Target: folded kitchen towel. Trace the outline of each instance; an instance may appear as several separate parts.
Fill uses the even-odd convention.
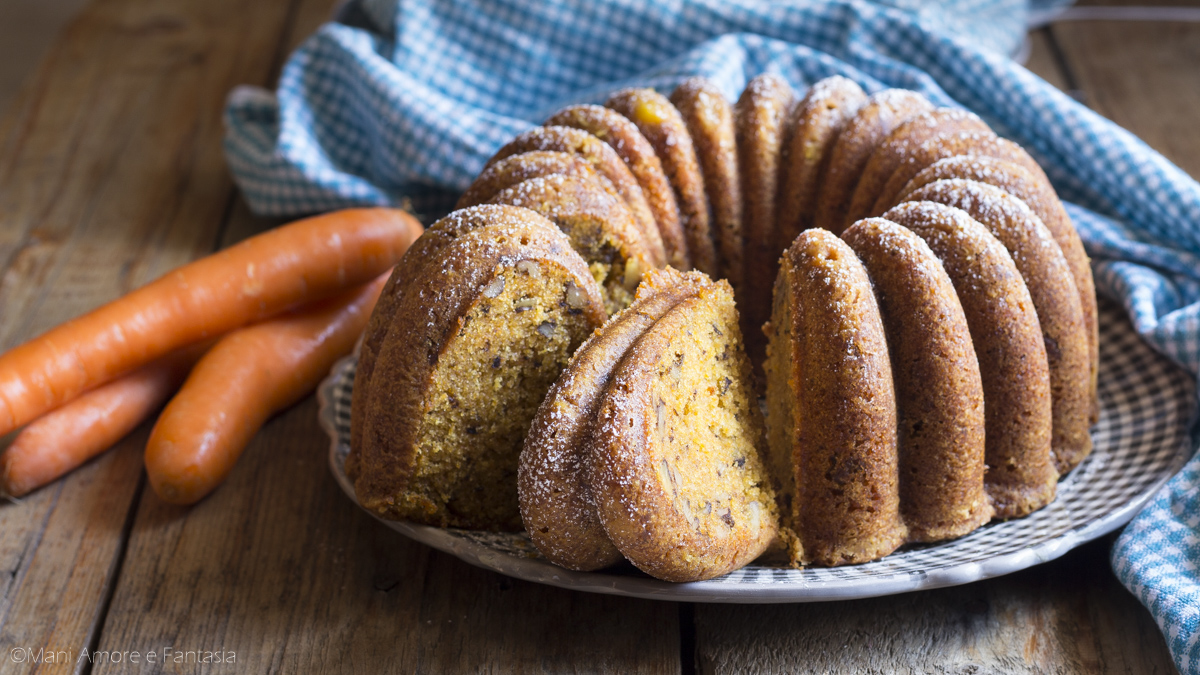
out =
[[[871,92],[890,86],[918,90],[940,105],[963,106],[981,115],[997,132],[1024,145],[1040,162],[1060,192],[1093,260],[1098,289],[1123,303],[1138,331],[1149,343],[1195,375],[1200,369],[1200,185],[1138,139],[1066,96],[1008,58],[1021,44],[1030,7],[1020,0],[916,0],[761,3],[721,0],[529,2],[525,1],[353,0],[287,59],[276,92],[242,87],[231,93],[226,111],[226,156],[251,209],[261,214],[296,215],[356,205],[407,203],[428,219],[446,211],[499,146],[568,103],[602,103],[609,92],[624,86],[651,86],[667,92],[686,77],[705,74],[733,100],[749,79],[766,70],[781,75],[801,92],[818,79],[837,74],[851,78]],[[1200,459],[1194,458],[1124,531],[1111,554],[1115,572],[1155,615],[1180,669],[1200,670]]]

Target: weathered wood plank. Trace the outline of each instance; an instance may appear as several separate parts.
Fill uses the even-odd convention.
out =
[[[66,29],[19,103],[0,124],[0,346],[8,347],[113,298],[214,247],[233,192],[220,150],[220,108],[226,91],[239,82],[265,82],[290,15],[288,4],[171,0],[147,4],[130,0],[91,2]],[[138,492],[145,427],[114,451],[21,502],[0,505],[0,648],[7,657],[12,647],[82,650],[94,637],[123,546],[125,522]],[[47,665],[36,672],[74,670]]]
[[[1200,23],[1086,21],[1058,23],[1052,29],[1067,65],[1087,97],[1086,103],[1096,111],[1132,132],[1195,178],[1200,176],[1200,135],[1196,128],[1196,112],[1200,107]]]
[[[0,4],[0,114],[4,113],[15,98],[20,88],[30,80],[42,58],[53,44],[61,29],[70,19],[82,4],[82,0],[10,0]]]
[[[794,673],[1174,673],[1160,634],[1135,599],[1122,588],[1104,563],[1109,543],[1108,539],[1089,544],[1057,561],[1005,577],[947,589],[855,601],[801,605],[717,607],[696,606],[699,673],[789,672]]]
[[[233,651],[241,672],[569,672],[573,671],[665,673],[678,671],[677,608],[673,605],[571,592],[514,580],[473,567],[410,541],[367,517],[343,495],[328,472],[326,442],[316,422],[316,404],[311,398],[272,421],[255,439],[224,486],[190,510],[166,505],[147,489],[142,498],[125,562],[103,633],[100,649]],[[104,666],[95,673],[137,671],[134,667]]]

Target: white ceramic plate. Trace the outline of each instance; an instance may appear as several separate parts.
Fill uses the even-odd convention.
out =
[[[1014,572],[1055,558],[1126,523],[1187,459],[1187,432],[1195,400],[1194,384],[1185,372],[1141,341],[1118,308],[1103,302],[1100,311],[1101,361],[1099,384],[1101,416],[1092,433],[1096,450],[1059,484],[1056,501],[1024,519],[990,524],[962,538],[937,545],[910,546],[872,563],[829,569],[798,569],[752,565],[714,580],[680,584],[658,581],[630,567],[596,573],[582,573],[565,570],[541,558],[526,535],[443,529],[401,522],[380,521],[409,537],[476,565],[521,579],[584,591],[679,601],[754,603],[806,602],[870,597],[967,583]],[[353,501],[355,492],[342,467],[348,449],[350,398],[356,358],[350,357],[339,362],[319,390],[320,422],[331,438],[330,465],[339,485]]]

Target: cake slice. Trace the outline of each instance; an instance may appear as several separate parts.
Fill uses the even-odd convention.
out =
[[[485,169],[509,156],[535,151],[565,152],[576,155],[591,164],[596,171],[610,181],[634,217],[637,228],[646,240],[652,239],[651,230],[658,230],[653,214],[638,181],[625,163],[612,147],[584,130],[561,126],[545,126],[533,128],[519,135],[499,150],[485,165]]]
[[[486,226],[463,234],[433,256],[394,304],[389,328],[379,348],[369,386],[365,392],[363,429],[355,488],[360,505],[382,517],[447,527],[518,531],[521,527],[516,485],[518,457],[528,425],[541,401],[575,349],[605,319],[600,290],[584,262],[554,225],[531,211],[519,222]]]
[[[639,286],[634,304],[615,315],[579,348],[542,403],[532,423],[521,454],[518,477],[518,491],[523,521],[533,543],[547,559],[569,569],[588,571],[604,568],[623,558],[601,526],[586,479],[587,448],[590,443],[599,406],[618,363],[632,345],[671,308],[713,282],[699,272],[681,273],[668,268],[650,272]]]
[[[595,187],[591,181],[563,175],[550,175],[527,180],[497,193],[491,199],[492,203],[524,207],[549,218],[569,239],[573,247],[589,265],[593,275],[603,290],[606,309],[610,314],[628,306],[644,273],[655,266],[632,217],[624,203]]]
[[[351,409],[351,448],[344,465],[347,475],[352,480],[356,480],[358,471],[358,452],[361,447],[366,404],[365,399],[379,351],[392,325],[397,306],[413,287],[428,283],[428,275],[422,271],[431,260],[438,265],[443,250],[460,237],[468,233],[488,226],[515,227],[523,226],[534,214],[525,209],[501,205],[484,205],[456,210],[433,224],[413,244],[393,270],[378,300],[365,328],[355,372]]]
[[[763,448],[762,421],[752,385],[749,362],[743,349],[731,287],[721,280],[667,311],[630,349],[620,364],[601,404],[591,447],[590,484],[603,528],[618,550],[636,566],[661,580],[692,581],[712,578],[734,570],[759,556],[775,538],[777,530],[774,498],[760,455]]]
[[[576,105],[561,110],[546,120],[545,125],[577,128],[592,134],[609,145],[626,164],[640,186],[657,227],[645,232],[647,242],[665,264],[669,264],[679,269],[687,269],[687,251],[676,198],[664,171],[662,163],[654,148],[634,123],[614,110],[596,105]]]

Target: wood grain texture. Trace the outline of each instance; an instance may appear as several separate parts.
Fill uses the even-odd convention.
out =
[[[22,85],[29,81],[43,57],[52,45],[61,29],[70,19],[85,0],[7,0],[0,4],[0,113],[4,112],[16,96]]]
[[[1055,562],[985,582],[944,589],[856,601],[755,607],[696,606],[699,673],[1005,673],[1170,673],[1174,670],[1161,636],[1138,601],[1121,587],[1104,562],[1110,542],[1106,539],[1086,545]]]
[[[291,16],[290,4],[167,0],[148,4],[131,0],[93,1],[71,22],[20,99],[0,123],[0,346],[7,348],[113,298],[213,249],[234,191],[220,150],[222,104],[226,92],[238,82],[265,82]],[[140,490],[141,454],[147,431],[145,426],[113,451],[18,503],[0,503],[0,650],[22,647],[71,650],[76,655],[95,639],[124,549],[127,520]],[[28,667],[28,672],[66,672],[76,669],[74,663]]]
[[[1200,104],[1200,23],[1081,21],[1055,24],[1051,29],[1068,68],[1090,107],[1135,134],[1195,178],[1200,176],[1200,136],[1196,127],[1196,114]],[[1125,2],[1090,2],[1089,4],[1129,4]],[[1174,3],[1154,1],[1155,6]]]
[[[149,490],[143,493],[124,566],[102,634],[101,649],[231,651],[236,654],[237,668],[213,667],[213,672],[614,672],[666,673],[679,671],[677,610],[674,605],[571,592],[511,579],[473,567],[407,539],[371,519],[348,500],[329,474],[325,437],[316,423],[316,404],[311,398],[270,422],[249,447],[227,482],[208,498],[190,509],[166,505]],[[136,667],[106,666],[95,673],[138,671]]]

